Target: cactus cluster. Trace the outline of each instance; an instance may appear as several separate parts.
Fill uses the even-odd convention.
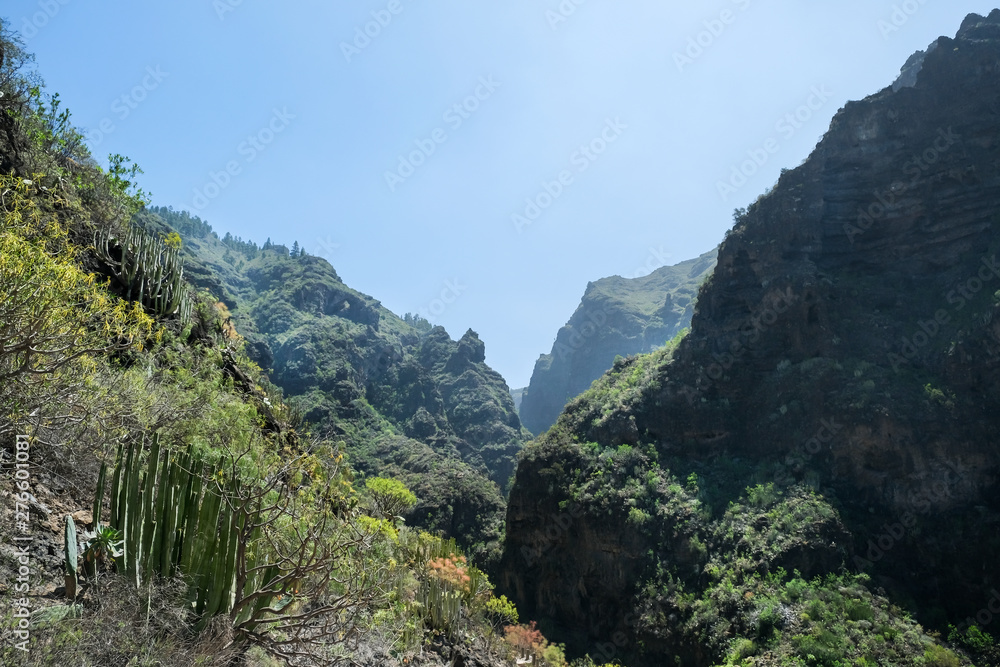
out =
[[[190,321],[193,305],[191,297],[183,279],[183,265],[179,258],[179,249],[164,243],[141,228],[130,224],[122,235],[115,235],[109,226],[98,230],[95,236],[95,246],[99,255],[110,268],[114,277],[127,291],[127,299],[131,302],[137,301],[157,315],[165,317],[177,314],[183,323]]]
[[[237,599],[258,591],[279,574],[277,567],[254,570],[258,554],[246,548],[259,540],[261,529],[255,515],[237,511],[233,501],[239,490],[239,479],[219,483],[219,470],[190,451],[175,452],[161,446],[158,435],[154,435],[148,455],[143,462],[144,447],[136,444],[121,447],[111,481],[110,525],[123,533],[123,552],[120,560],[122,569],[137,585],[156,574],[167,578],[181,573],[189,583],[189,602],[204,626],[213,615],[232,612]],[[254,604],[241,608],[235,623],[243,623],[256,611],[273,602],[269,596],[261,596]],[[253,573],[244,581],[237,583],[237,560],[240,556],[249,560],[245,572]]]
[[[462,612],[463,608],[461,592],[445,582],[432,577],[425,580],[420,584],[419,599],[422,613],[421,618],[425,627],[442,631],[453,637],[458,637],[462,628]]]
[[[454,539],[446,540],[432,538],[426,539],[419,537],[404,538],[404,549],[409,551],[415,561],[432,565],[446,560],[457,565],[453,573],[432,572],[431,566],[421,580],[414,607],[414,625],[406,633],[408,639],[420,637],[428,630],[441,632],[456,640],[462,639],[469,625],[470,612],[476,601],[490,590],[491,586],[485,574],[474,567],[465,565],[464,558],[458,557],[460,550]]]

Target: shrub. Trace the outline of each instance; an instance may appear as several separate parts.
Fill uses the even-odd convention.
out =
[[[794,602],[800,599],[809,586],[808,582],[798,576],[796,576],[785,584],[785,587],[790,599]],[[795,575],[798,575],[797,570]]]
[[[756,655],[758,651],[757,645],[752,640],[744,638],[738,638],[732,641],[730,650],[727,656],[727,662],[731,664],[738,664],[746,658]]]
[[[780,490],[776,489],[774,483],[767,483],[766,485],[758,484],[755,486],[747,488],[747,493],[748,503],[755,507],[765,507],[772,504],[779,498],[781,494]]]
[[[17,405],[23,414],[60,399],[77,399],[80,384],[94,375],[94,357],[133,346],[140,347],[155,325],[136,303],[131,307],[102,288],[92,275],[86,274],[75,265],[75,250],[60,223],[43,216],[38,205],[30,197],[33,185],[28,181],[11,177],[0,177],[0,213],[3,217],[0,227],[0,339],[0,404]],[[0,414],[0,432],[9,424],[10,414]]]
[[[532,661],[545,667],[568,667],[563,646],[549,643],[537,628],[534,620],[527,625],[509,626],[505,628],[506,642],[523,658],[531,658]]]
[[[779,607],[770,603],[764,607],[760,612],[758,616],[756,629],[757,637],[764,640],[768,640],[773,636],[776,629],[781,626],[784,620]]]
[[[498,598],[490,597],[486,604],[485,610],[488,618],[495,629],[508,624],[517,624],[519,619],[519,615],[515,605],[504,594]]]
[[[953,626],[950,626],[950,632],[948,637],[948,641],[954,643],[959,643],[972,650],[981,652],[990,650],[994,647],[995,642],[992,636],[983,632],[977,625],[971,625],[966,629],[964,633]]]
[[[633,507],[629,509],[628,523],[636,526],[640,526],[648,522],[651,517],[648,513],[641,509]]]
[[[519,656],[533,658],[537,657],[545,640],[541,632],[536,627],[536,621],[531,621],[528,625],[506,626],[504,630],[507,642],[518,652]]]
[[[839,660],[845,657],[844,639],[830,631],[825,629],[820,629],[809,635],[797,635],[793,637],[793,642],[798,650],[799,655],[811,664],[832,666]]]
[[[438,579],[459,591],[467,591],[471,583],[465,556],[456,556],[452,556],[433,559],[427,563],[430,576]]]
[[[416,496],[400,481],[393,479],[377,477],[366,480],[366,486],[373,505],[373,509],[383,518],[391,521],[396,519],[401,514],[414,506],[417,502]]]
[[[846,604],[846,612],[849,619],[853,621],[872,621],[874,613],[870,605],[862,601],[854,600],[849,600]]]
[[[951,651],[939,645],[933,645],[926,650],[924,654],[924,658],[928,667],[961,667],[962,663],[958,656]]]

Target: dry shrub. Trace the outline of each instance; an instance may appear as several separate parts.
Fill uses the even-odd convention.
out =
[[[191,630],[191,619],[185,600],[187,588],[179,579],[155,581],[138,589],[124,576],[114,575],[103,578],[100,591],[91,591],[82,604],[83,610],[81,617],[33,627],[31,650],[23,664],[28,667],[58,665],[77,665],[145,667],[221,667],[237,664],[240,657],[236,651],[224,649],[231,643],[232,628],[225,617],[216,619],[205,631],[195,636]]]

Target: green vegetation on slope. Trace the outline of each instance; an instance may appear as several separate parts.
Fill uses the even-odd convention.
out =
[[[184,213],[158,208],[139,216],[142,225],[164,233],[175,229],[185,240],[183,258],[194,283],[219,295],[236,328],[248,339],[247,350],[312,430],[343,444],[355,469],[367,475],[392,475],[402,480],[417,494],[418,502],[408,515],[410,523],[458,539],[483,567],[491,567],[499,553],[504,505],[503,492],[513,474],[515,457],[526,439],[504,379],[485,364],[485,346],[472,330],[454,342],[443,329],[412,317],[398,318],[377,301],[346,286],[328,261],[267,242],[263,247],[229,236],[219,239],[205,222]]]
[[[352,400],[290,407],[247,353],[300,333],[274,326],[273,337],[246,343],[224,301],[234,296],[222,282],[194,291],[180,277],[213,278],[189,269],[190,247],[142,210],[146,196],[134,182],[141,170],[115,155],[108,171],[99,168],[56,98],[47,96],[17,38],[0,26],[0,377],[1,494],[0,533],[32,539],[26,548],[0,548],[0,660],[3,664],[190,665],[358,664],[363,665],[439,664],[457,657],[493,667],[512,664],[519,647],[507,639],[504,627],[517,627],[518,613],[509,600],[495,597],[485,573],[471,565],[455,542],[404,526],[397,513],[446,510],[450,529],[464,536],[497,528],[503,498],[485,478],[489,456],[512,456],[521,441],[515,416],[508,453],[470,407],[467,392],[499,380],[481,365],[482,347],[473,333],[454,343],[441,334],[421,338],[403,320],[391,321],[382,336],[413,336],[403,360],[426,354],[418,373],[434,396],[447,433],[435,447],[405,437],[404,406],[384,416],[368,403],[406,405],[406,399],[387,394],[358,348],[347,352],[341,374],[307,376],[317,392],[324,381],[349,381]],[[362,488],[344,456],[349,442],[357,459],[412,475],[419,498],[400,481],[370,475]],[[312,431],[304,426],[300,414],[326,405],[337,418]],[[308,258],[274,260],[261,251],[254,278]],[[453,454],[460,444],[483,454],[470,465]],[[181,216],[187,235],[206,227],[189,216]],[[549,666],[562,667],[559,651],[546,645]],[[379,337],[344,322],[351,337]],[[294,310],[285,324],[292,328],[308,323]],[[366,297],[353,302],[382,317]],[[489,396],[506,396],[506,387],[488,387]],[[496,414],[514,414],[508,397]],[[446,516],[428,514],[427,523],[446,522]],[[350,420],[339,413],[352,410],[365,418]],[[321,264],[319,282],[333,271]]]
[[[501,579],[508,594],[533,591],[518,603],[570,646],[605,660],[618,659],[631,666],[662,665],[665,656],[675,656],[685,665],[825,666],[872,665],[968,665],[974,656],[978,666],[991,665],[992,638],[974,629],[955,633],[949,643],[921,627],[855,566],[855,537],[847,527],[836,492],[820,486],[821,477],[799,462],[744,459],[726,452],[702,462],[662,447],[635,428],[634,410],[654,404],[683,334],[661,351],[617,361],[610,371],[569,405],[555,426],[522,452],[508,515],[508,534]],[[587,590],[586,597],[559,594],[576,586]]]

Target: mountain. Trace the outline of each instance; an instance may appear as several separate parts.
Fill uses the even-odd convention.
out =
[[[415,316],[397,317],[376,300],[345,285],[327,260],[268,242],[262,247],[230,236],[219,239],[205,223],[185,213],[155,207],[140,215],[139,223],[150,229],[179,232],[184,240],[182,256],[192,282],[219,295],[236,329],[248,340],[248,352],[311,428],[345,444],[353,467],[369,475],[391,475],[404,481],[420,500],[407,517],[414,524],[456,538],[483,560],[498,551],[504,504],[503,492],[514,472],[515,458],[527,438],[504,379],[485,364],[485,345],[471,329],[455,342],[445,330]]]
[[[456,340],[417,317],[398,318],[373,299],[344,285],[328,262],[267,242],[263,247],[228,236],[219,240],[208,224],[190,214],[146,207],[149,198],[136,181],[141,169],[121,154],[100,167],[56,94],[48,94],[21,39],[0,19],[0,443],[0,495],[9,500],[0,511],[0,591],[11,623],[0,633],[0,664],[34,667],[74,663],[93,665],[309,665],[501,667],[518,664],[515,652],[525,646],[558,667],[566,667],[561,646],[549,645],[505,597],[495,597],[487,573],[499,551],[504,505],[500,484],[507,482],[525,437],[504,379],[486,366],[484,344],[472,330]]]
[[[471,329],[457,339],[419,317],[394,315],[373,298],[345,285],[329,262],[286,246],[218,236],[197,216],[147,205],[136,164],[118,154],[99,167],[57,96],[47,93],[21,40],[0,21],[0,448],[0,495],[9,500],[0,511],[0,589],[10,622],[0,634],[0,663],[33,667],[63,664],[454,666],[688,667],[998,667],[1000,551],[1000,257],[1000,12],[967,16],[954,39],[942,37],[907,61],[892,86],[840,110],[812,155],[743,212],[719,248],[716,270],[699,286],[690,328],[661,345],[656,330],[678,314],[678,299],[611,278],[591,288],[584,318],[571,323],[569,344],[602,318],[654,350],[609,361],[609,369],[567,405],[552,427],[531,442],[517,415],[517,394],[485,362],[485,344]]]
[[[591,389],[569,404],[553,428],[523,453],[509,500],[502,583],[522,607],[575,646],[597,648],[632,665],[796,664],[969,664],[952,650],[965,650],[981,664],[995,664],[993,611],[1000,572],[1000,504],[997,483],[1000,460],[1000,256],[1000,9],[987,16],[968,15],[954,39],[943,37],[909,61],[896,84],[840,109],[810,157],[748,208],[720,246],[717,269],[700,291],[690,331],[676,346],[616,363]],[[949,638],[950,649],[937,645],[930,630]]]
[[[691,322],[698,287],[714,269],[716,254],[715,249],[694,259],[671,266],[661,267],[643,277],[629,278],[614,276],[589,283],[580,304],[567,323],[558,332],[551,352],[540,356],[535,365],[529,386],[523,395],[519,414],[526,428],[534,434],[542,433],[554,423],[568,401],[584,391],[599,377],[609,369],[617,356],[627,356],[651,351],[664,345]]]

